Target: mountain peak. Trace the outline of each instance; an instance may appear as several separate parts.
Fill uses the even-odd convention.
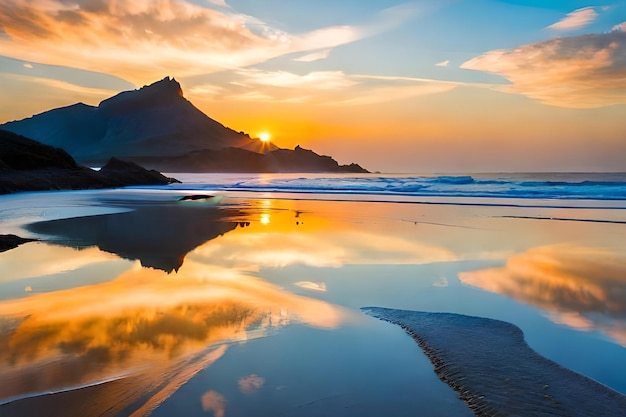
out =
[[[138,90],[146,92],[149,91],[155,92],[157,91],[162,94],[171,94],[183,97],[183,92],[180,83],[176,79],[172,77],[167,76],[161,80],[145,86]]]
[[[132,109],[145,106],[152,106],[164,104],[170,104],[178,99],[184,99],[181,85],[173,78],[167,76],[161,80],[142,87],[140,89],[122,92],[110,98],[103,101],[99,104],[99,108],[108,113],[112,112],[115,113],[126,112]]]

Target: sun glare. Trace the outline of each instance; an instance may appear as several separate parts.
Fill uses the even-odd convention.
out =
[[[263,132],[259,134],[259,139],[263,142],[269,142],[271,137],[271,135],[267,132]]]

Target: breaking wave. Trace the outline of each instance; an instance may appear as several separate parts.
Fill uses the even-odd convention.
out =
[[[188,175],[180,188],[187,188],[192,185],[196,188],[229,191],[339,194],[356,194],[389,196],[498,198],[572,200],[617,200],[626,201],[626,174],[528,174],[524,175],[438,176],[399,176],[367,175],[350,176],[338,175],[293,175],[285,174],[253,175]]]

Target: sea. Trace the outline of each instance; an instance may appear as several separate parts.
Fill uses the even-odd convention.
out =
[[[363,308],[375,306],[429,312],[447,312],[502,320],[520,327],[529,346],[544,357],[626,395],[626,173],[354,174],[222,174],[168,173],[183,183],[152,187],[23,193],[0,196],[0,233],[37,239],[0,254],[0,391],[0,415],[239,416],[381,416],[472,416],[471,412],[453,389],[438,379],[428,358],[404,329],[365,314]]]

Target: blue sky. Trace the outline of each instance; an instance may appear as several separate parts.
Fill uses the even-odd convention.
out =
[[[76,0],[5,0],[0,7],[0,123],[79,101],[94,105],[121,90],[133,89],[171,75],[181,82],[187,98],[212,117],[233,128],[254,134],[269,130],[278,146],[291,147],[297,144],[336,156],[343,162],[358,161],[371,168],[388,171],[597,170],[626,171],[626,156],[624,111],[626,103],[626,2],[453,0],[431,1],[164,0],[160,1]]]

